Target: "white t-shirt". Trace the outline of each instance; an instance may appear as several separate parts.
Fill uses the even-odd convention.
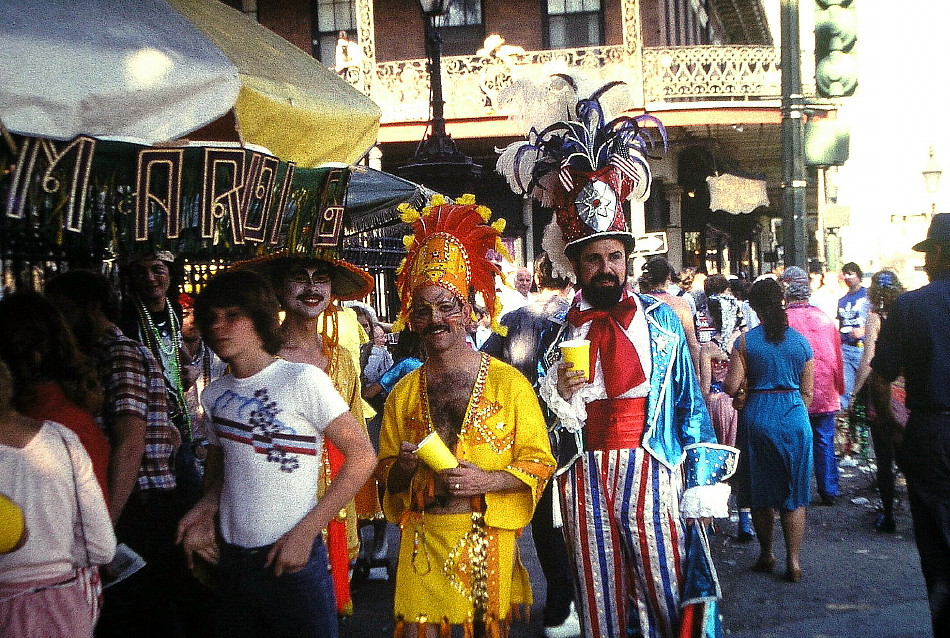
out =
[[[75,566],[101,565],[110,562],[115,552],[116,541],[102,491],[93,473],[91,461],[75,433],[64,426],[47,420],[23,449],[0,444],[0,490],[21,507],[24,513],[29,536],[24,546],[17,551],[0,556],[0,583],[26,583],[56,578],[70,574]]]
[[[317,504],[317,488],[323,443],[323,432],[329,423],[349,410],[348,406],[334,388],[328,376],[313,365],[276,360],[254,376],[238,379],[228,375],[214,381],[205,390],[201,399],[212,427],[208,441],[223,448],[223,487],[220,503],[220,519],[222,535],[227,543],[249,548],[272,544],[301,520]]]

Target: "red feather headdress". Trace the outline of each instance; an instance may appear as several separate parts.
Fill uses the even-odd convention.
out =
[[[408,254],[397,272],[397,287],[401,302],[401,310],[393,326],[394,331],[404,329],[412,297],[416,290],[424,284],[438,284],[449,290],[464,303],[470,301],[470,293],[480,293],[492,320],[492,329],[498,332],[503,331],[497,320],[500,310],[495,293],[495,276],[501,274],[499,267],[487,258],[488,251],[493,249],[504,256],[509,254],[499,239],[505,227],[505,219],[498,219],[490,225],[491,211],[486,207],[475,204],[474,195],[463,195],[451,204],[442,195],[435,195],[428,206],[419,211],[407,204],[399,205],[403,221],[411,225],[413,234],[403,237]]]

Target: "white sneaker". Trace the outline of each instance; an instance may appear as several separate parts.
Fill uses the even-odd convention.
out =
[[[843,468],[848,467],[854,467],[858,466],[858,462],[849,456],[845,456],[839,461],[838,466]]]
[[[568,617],[559,625],[547,627],[544,628],[544,634],[546,638],[574,638],[580,636],[580,629],[579,618],[572,602]]]

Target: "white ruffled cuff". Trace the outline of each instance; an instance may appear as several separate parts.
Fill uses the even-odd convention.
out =
[[[682,497],[680,511],[685,519],[709,517],[718,518],[727,518],[729,514],[728,501],[731,491],[730,485],[724,483],[718,483],[711,485],[702,485],[690,488],[685,491]]]
[[[557,390],[557,374],[556,367],[552,367],[547,375],[542,378],[539,385],[539,394],[547,406],[555,415],[560,423],[561,428],[571,432],[575,432],[582,429],[587,416],[585,404],[579,391],[575,393],[570,402],[562,398]]]

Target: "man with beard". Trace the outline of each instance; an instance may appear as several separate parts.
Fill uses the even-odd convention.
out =
[[[581,291],[571,308],[560,340],[585,338],[591,341],[591,377],[558,362],[541,381],[541,396],[560,418],[562,428],[575,434],[579,452],[559,478],[565,535],[574,567],[582,627],[586,636],[674,636],[685,621],[680,608],[690,596],[684,595],[687,522],[705,543],[704,528],[711,516],[728,516],[728,486],[715,481],[728,476],[733,455],[727,446],[718,446],[689,355],[682,325],[671,307],[648,296],[631,293],[624,286],[632,240],[621,234],[596,235],[567,248]],[[702,613],[709,622],[717,622],[715,610]],[[689,490],[683,493],[683,461]],[[558,356],[549,350],[548,361]]]
[[[285,315],[280,328],[282,343],[277,355],[289,361],[314,365],[327,374],[361,426],[365,430],[359,374],[348,351],[339,342],[341,308],[332,301],[363,299],[372,289],[372,279],[366,272],[347,262],[328,256],[291,255],[283,252],[236,264],[235,268],[246,268],[270,278]],[[357,495],[329,525],[327,543],[338,609],[341,614],[352,614],[349,582],[349,563],[359,552],[358,522],[360,518],[375,518],[381,515],[375,480],[371,479]],[[322,496],[343,461],[341,453],[328,441],[323,456],[324,470],[317,493]]]
[[[903,443],[898,449],[898,464],[906,477],[915,538],[928,594],[934,637],[942,638],[950,637],[950,382],[950,329],[946,323],[950,310],[950,214],[938,214],[933,217],[926,239],[914,246],[913,250],[925,252],[925,268],[931,283],[919,289],[901,294],[893,303],[878,337],[872,368],[871,387],[879,413],[878,418]],[[904,374],[906,387],[906,406],[910,413],[905,429],[900,428],[891,409],[891,384],[900,374]]]
[[[705,529],[710,517],[728,515],[728,486],[722,483],[734,470],[737,450],[717,444],[689,352],[683,327],[670,305],[627,290],[628,257],[633,248],[633,235],[627,230],[624,200],[646,201],[652,179],[645,152],[652,142],[641,122],[665,140],[663,124],[651,116],[609,118],[598,97],[618,83],[611,83],[576,103],[571,121],[538,124],[527,141],[511,143],[501,154],[496,167],[514,189],[554,209],[554,221],[546,228],[542,244],[554,264],[553,272],[575,278],[580,288],[564,327],[541,363],[546,371],[540,383],[540,395],[560,421],[558,488],[568,550],[573,567],[581,631],[590,638],[709,636],[722,634],[717,605],[719,593]],[[590,340],[590,376],[563,363],[558,344],[568,339]],[[589,131],[584,137],[563,133],[578,130]],[[576,447],[576,454],[564,455],[568,447]]]
[[[403,220],[413,222],[414,235],[397,284],[403,306],[393,330],[406,326],[419,335],[426,353],[425,363],[399,381],[386,401],[381,432],[378,473],[385,482],[384,510],[388,519],[402,527],[394,603],[397,636],[448,636],[453,625],[464,626],[464,635],[506,636],[513,607],[532,603],[528,575],[518,558],[516,535],[529,521],[554,465],[540,408],[530,383],[511,366],[468,347],[465,336],[473,314],[471,298],[481,292],[493,319],[498,315],[493,281],[498,269],[485,258],[487,250],[496,246],[500,228],[486,224],[491,212],[466,196],[449,205],[439,195],[421,214],[405,206]],[[434,433],[444,442],[447,464],[436,466],[420,461],[419,442]]]

